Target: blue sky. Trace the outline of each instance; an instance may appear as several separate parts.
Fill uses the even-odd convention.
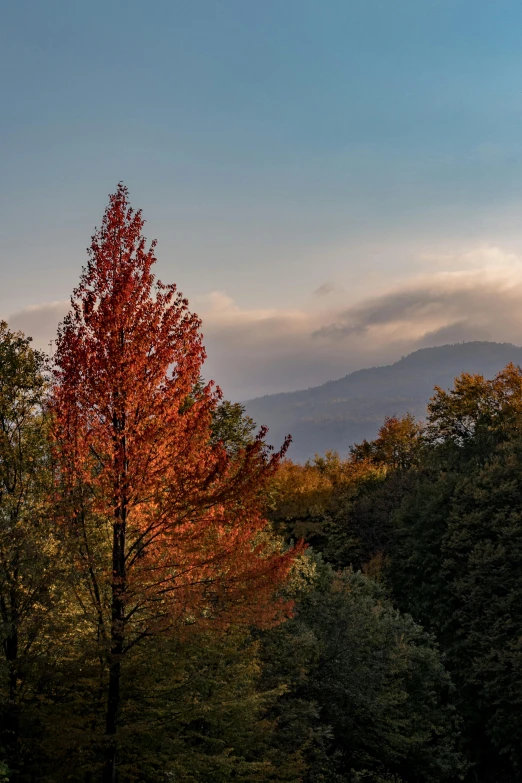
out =
[[[0,25],[1,163],[0,222],[0,315],[48,340],[49,326],[77,281],[89,238],[118,179],[129,185],[133,202],[144,209],[148,235],[158,237],[159,274],[167,281],[175,280],[208,324],[210,369],[236,397],[315,383],[429,342],[474,337],[520,341],[518,319],[507,324],[494,313],[506,311],[505,296],[516,297],[522,278],[522,3],[497,0],[262,0],[102,0],[4,0]],[[422,291],[423,314],[393,310],[395,321],[360,324],[360,314],[405,291]],[[459,290],[470,305],[459,315]],[[484,285],[491,291],[491,313],[485,306]],[[472,296],[484,303],[478,321]],[[437,294],[426,310],[426,288]],[[454,303],[448,311],[448,289]]]

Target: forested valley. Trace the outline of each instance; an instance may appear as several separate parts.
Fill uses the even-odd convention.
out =
[[[204,357],[200,323],[173,285],[160,284],[153,275],[155,245],[145,245],[142,214],[131,209],[126,188],[119,185],[92,240],[88,259],[50,358],[31,348],[31,338],[0,324],[0,780],[16,783],[169,783],[276,783],[519,783],[522,774],[522,369],[510,364],[493,379],[463,373],[449,390],[435,388],[425,423],[410,415],[386,418],[375,440],[354,444],[347,459],[329,451],[302,465],[287,458],[288,440],[276,452],[265,445],[265,430],[202,378]]]

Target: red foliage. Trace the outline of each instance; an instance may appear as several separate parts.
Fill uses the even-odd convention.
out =
[[[146,249],[141,212],[130,209],[127,189],[121,184],[111,198],[100,228],[92,239],[87,266],[72,297],[72,309],[60,327],[57,343],[53,397],[54,437],[62,487],[71,501],[64,514],[68,526],[78,539],[78,565],[93,582],[93,597],[100,625],[112,599],[112,639],[121,637],[117,653],[134,639],[193,620],[245,621],[264,624],[276,621],[289,608],[273,597],[288,573],[296,552],[279,553],[265,532],[266,523],[260,510],[260,491],[276,469],[287,445],[277,454],[268,454],[263,429],[253,444],[231,457],[221,444],[211,444],[211,419],[222,393],[212,384],[200,385],[200,370],[205,357],[198,316],[189,313],[187,300],[173,286],[154,281],[155,243]]]

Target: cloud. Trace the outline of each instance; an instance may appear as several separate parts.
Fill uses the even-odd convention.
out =
[[[360,344],[366,344],[370,350],[380,344],[390,346],[399,343],[415,347],[477,339],[509,340],[522,341],[522,259],[515,254],[490,246],[483,246],[467,252],[442,254],[429,256],[435,262],[439,259],[447,269],[440,272],[425,273],[375,297],[367,298],[337,313],[335,317],[314,332],[313,337],[321,343],[348,345],[357,339]]]
[[[420,260],[451,270],[460,270],[467,272],[474,270],[509,277],[521,275],[522,263],[521,259],[517,254],[489,244],[485,244],[469,250],[423,253],[419,255]]]
[[[203,313],[209,351],[208,366],[215,378],[243,398],[269,392],[307,387],[341,376],[358,368],[391,362],[418,348],[472,340],[489,340],[522,344],[522,264],[519,257],[494,248],[480,248],[454,257],[456,269],[417,276],[378,296],[365,298],[351,306],[334,311],[322,308],[294,311],[264,313],[229,307],[227,326],[212,309]]]
[[[52,302],[29,306],[8,316],[9,327],[13,330],[19,330],[33,337],[33,346],[41,350],[48,350],[50,342],[55,338],[58,325],[68,311],[70,303],[67,299]]]
[[[491,338],[491,331],[485,326],[481,326],[477,324],[472,324],[462,320],[446,325],[427,333],[419,340],[417,344],[419,348],[445,344],[451,344],[479,340],[487,340]]]
[[[429,280],[362,302],[339,313],[334,321],[315,330],[313,337],[324,342],[346,342],[349,338],[357,337],[370,343],[387,342],[401,340],[415,344],[420,341],[425,344],[427,340],[490,339],[510,338],[520,340],[522,336],[522,316],[520,312],[522,301],[522,283],[518,282],[509,286],[502,280],[484,282],[473,276],[468,278],[458,277],[447,277],[436,280]]]
[[[321,297],[326,296],[336,290],[337,286],[333,283],[327,282],[317,288],[314,292],[314,296]]]
[[[191,306],[202,316],[204,339],[208,356],[204,369],[205,378],[214,378],[228,396],[235,399],[245,399],[267,393],[303,388],[337,378],[362,367],[393,362],[405,354],[418,348],[477,339],[522,344],[522,263],[519,257],[496,248],[483,247],[461,253],[446,254],[445,270],[438,272],[434,259],[430,272],[405,281],[377,296],[363,298],[354,304],[336,309],[321,304],[321,295],[313,307],[280,309],[274,308],[243,308],[223,291],[214,291],[191,301]],[[47,348],[56,331],[57,324],[67,311],[69,303],[61,301],[32,306],[13,314],[8,320],[12,328],[20,329],[33,336],[37,347]]]

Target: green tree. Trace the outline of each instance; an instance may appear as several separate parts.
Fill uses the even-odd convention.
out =
[[[361,574],[349,570],[336,575],[328,567],[320,566],[317,580],[299,597],[295,619],[266,634],[264,651],[268,684],[276,686],[279,678],[289,677],[287,693],[277,705],[281,737],[304,748],[308,767],[303,779],[307,783],[369,781],[455,781],[463,770],[463,760],[456,749],[458,719],[449,701],[451,684],[433,640],[407,616],[400,615],[387,600],[382,587]]]
[[[230,454],[237,453],[254,442],[257,427],[252,418],[246,415],[244,406],[240,403],[233,403],[224,399],[216,408],[213,413],[211,429],[212,439],[215,443],[221,442]]]
[[[300,783],[299,761],[293,747],[278,755],[276,765],[272,748],[277,725],[268,717],[269,709],[281,694],[283,687],[267,690],[261,683],[262,664],[259,653],[259,642],[248,628],[237,628],[220,635],[211,629],[184,637],[156,639],[146,652],[138,647],[127,669],[124,683],[126,699],[121,721],[125,764],[121,766],[120,773],[125,781],[144,783],[173,779],[182,783],[227,783],[232,780],[242,783],[263,783],[268,780]]]
[[[470,780],[515,783],[522,779],[522,745],[518,717],[521,708],[522,678],[520,643],[522,636],[522,583],[520,575],[522,564],[521,468],[522,464],[521,418],[522,404],[522,372],[511,364],[492,380],[465,374],[456,380],[454,388],[446,392],[438,389],[430,404],[427,431],[428,444],[422,469],[418,471],[411,491],[394,517],[395,532],[387,574],[398,604],[437,636],[456,687],[456,703],[463,720],[463,743],[471,763]]]
[[[51,464],[44,407],[45,402],[44,357],[30,347],[30,339],[18,332],[11,332],[5,322],[0,322],[0,635],[2,651],[0,705],[1,735],[11,773],[11,780],[18,780],[22,768],[21,753],[30,754],[28,735],[32,735],[31,721],[35,716],[28,707],[35,695],[36,683],[53,642],[49,635],[49,616],[57,598],[56,565],[58,542],[49,520],[50,510]]]

